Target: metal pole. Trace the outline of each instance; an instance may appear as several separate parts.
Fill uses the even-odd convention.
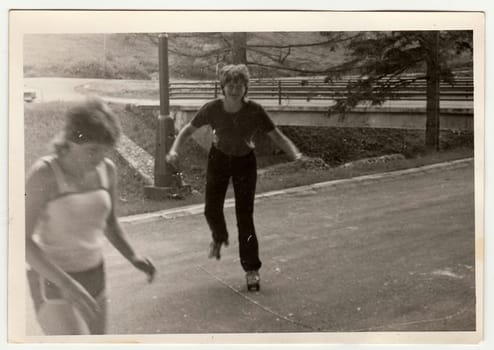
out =
[[[281,82],[282,81],[278,80],[278,104],[281,105],[282,89]]]
[[[170,117],[169,84],[168,47],[168,37],[166,33],[159,36],[159,81],[160,103],[160,111],[157,120],[154,178],[154,186],[144,186],[145,195],[149,198],[157,200],[163,200],[169,198],[183,198],[183,196],[191,192],[191,186],[184,183],[181,172],[177,171],[173,166],[167,163],[165,158],[175,139],[175,129],[174,120]]]
[[[174,169],[166,162],[165,157],[174,140],[175,134],[174,122],[169,113],[169,78],[168,55],[168,38],[167,34],[160,34],[159,39],[159,68],[160,76],[159,80],[160,102],[160,113],[158,117],[158,121],[156,137],[155,171],[155,186],[160,187],[168,187],[172,186]]]
[[[217,55],[216,58],[215,76],[214,89],[214,98],[216,99],[218,96],[218,89],[219,71],[219,55]]]
[[[440,151],[440,74],[439,51],[439,31],[435,31],[433,38],[433,51],[435,66],[435,88],[436,94],[435,98],[436,104],[435,103],[436,133],[435,137],[436,147],[436,151]]]
[[[427,60],[427,77],[426,100],[426,148],[429,150],[439,150],[440,112],[440,102],[439,97],[440,81],[439,48],[439,31],[432,31],[427,33],[428,45],[429,50]]]

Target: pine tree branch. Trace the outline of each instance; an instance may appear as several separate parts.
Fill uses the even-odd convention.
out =
[[[352,40],[359,36],[361,34],[358,34],[351,37],[344,38],[339,40],[329,40],[318,42],[309,43],[291,44],[284,45],[260,44],[249,44],[248,43],[247,48],[263,48],[284,49],[297,48],[318,46],[333,45],[341,43]]]
[[[296,72],[306,74],[316,74],[320,75],[333,74],[343,73],[348,71],[347,64],[334,67],[328,68],[321,70],[315,70],[299,68],[277,65],[266,64],[252,61],[248,61],[247,64],[253,66],[257,66],[267,68],[271,68],[279,70]],[[352,64],[349,61],[348,65]]]

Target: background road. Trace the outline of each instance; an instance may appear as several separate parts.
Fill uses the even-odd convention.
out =
[[[60,100],[65,101],[84,99],[85,96],[75,91],[75,87],[91,83],[95,79],[71,78],[67,78],[47,77],[45,78],[24,78],[24,85],[27,87],[36,91],[36,98],[33,102],[37,103],[40,102],[48,102]]]
[[[152,257],[159,271],[154,284],[146,285],[145,276],[134,269],[109,245],[107,258],[110,334],[281,332],[420,331],[475,331],[474,161],[455,168],[423,172],[372,181],[354,182],[296,192],[262,199],[256,205],[256,216],[263,266],[261,270],[262,284],[260,293],[247,292],[238,258],[233,207],[225,210],[231,234],[231,245],[224,250],[221,261],[207,259],[207,249],[210,239],[205,220],[201,214],[143,222],[125,223],[125,228],[139,251]]]

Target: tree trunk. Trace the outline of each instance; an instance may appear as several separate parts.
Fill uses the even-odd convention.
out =
[[[247,46],[247,36],[245,32],[234,32],[233,35],[232,59],[232,64],[246,64],[247,62],[247,56],[246,52]]]
[[[428,151],[439,150],[440,110],[440,101],[439,97],[440,89],[439,49],[439,31],[428,32],[427,34],[429,46],[427,64],[426,113],[426,123],[425,146]]]

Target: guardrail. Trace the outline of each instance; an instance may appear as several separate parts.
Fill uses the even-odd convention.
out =
[[[354,78],[349,78],[332,81],[325,81],[323,77],[313,78],[288,78],[266,79],[250,79],[248,96],[254,99],[276,99],[281,106],[283,100],[336,100],[344,98],[347,85]],[[192,81],[170,82],[170,99],[212,99],[221,95],[221,89],[218,81],[208,80],[206,81]],[[392,93],[387,100],[426,100],[426,79],[417,79],[411,76],[406,76],[401,78],[389,79],[387,83]],[[440,100],[473,101],[473,80],[471,76],[457,76],[454,84],[440,83]],[[406,80],[410,80],[405,87]]]

